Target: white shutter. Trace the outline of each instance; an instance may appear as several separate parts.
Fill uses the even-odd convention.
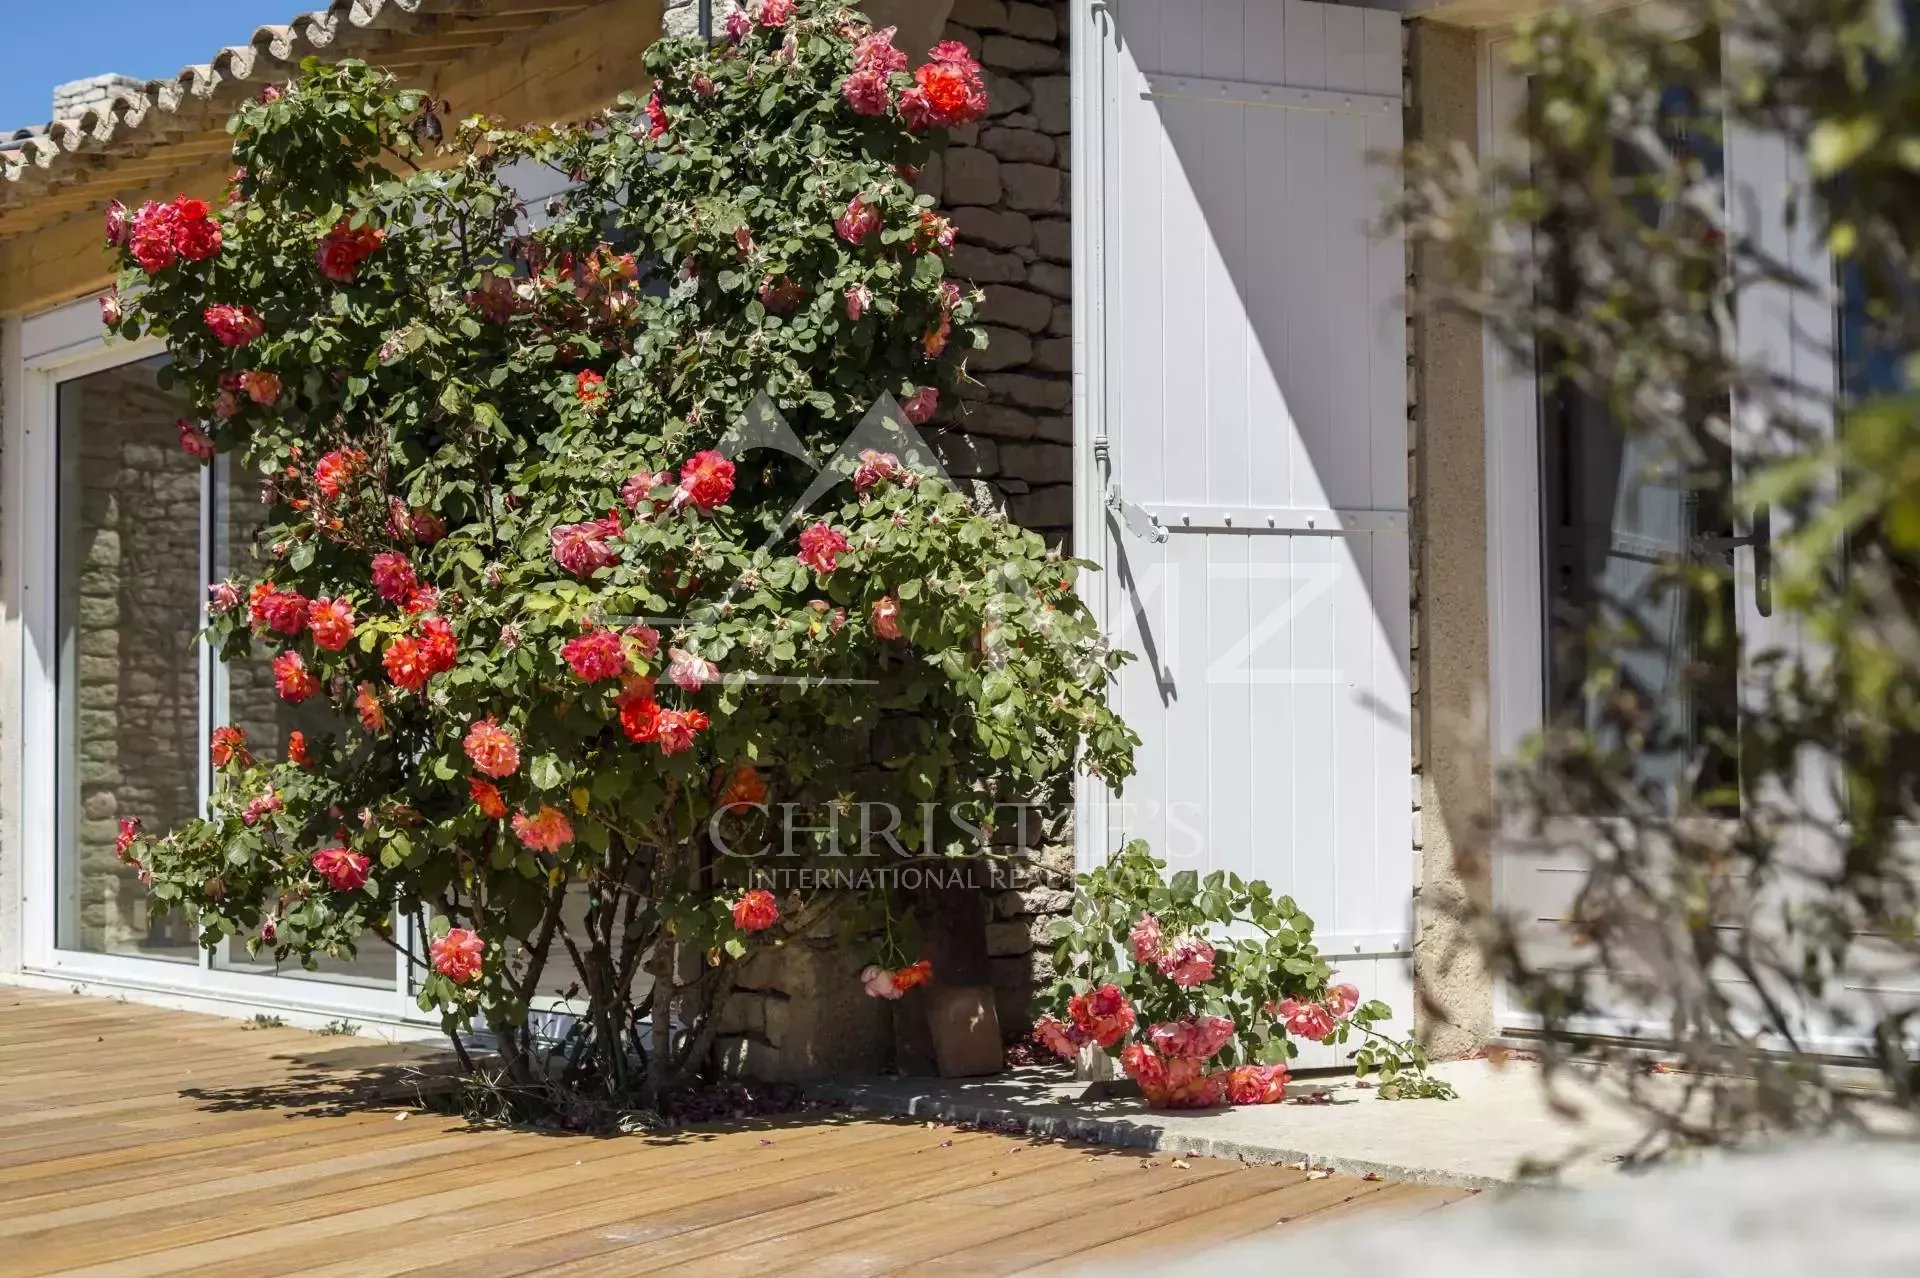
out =
[[[1084,529],[1084,546],[1107,568],[1105,619],[1116,643],[1139,656],[1120,678],[1115,706],[1143,737],[1138,774],[1104,812],[1084,810],[1083,860],[1097,861],[1126,838],[1143,837],[1176,869],[1232,871],[1292,895],[1317,922],[1322,949],[1365,992],[1410,1012],[1411,895],[1409,557],[1407,534],[1405,259],[1401,238],[1377,233],[1402,135],[1401,29],[1395,13],[1293,0],[1125,0],[1104,32],[1099,139],[1079,145],[1097,171],[1082,177],[1084,233],[1101,256],[1082,276],[1105,282],[1093,311],[1094,383],[1082,404],[1104,465],[1086,479],[1116,506]]]

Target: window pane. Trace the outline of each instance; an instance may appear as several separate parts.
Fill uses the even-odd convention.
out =
[[[197,962],[194,928],[180,915],[149,921],[146,893],[133,870],[120,864],[113,850],[120,816],[139,816],[149,830],[162,830],[199,814],[202,745],[197,634],[201,621],[201,466],[178,447],[174,425],[185,405],[156,384],[157,358],[62,382],[58,395],[57,609],[59,637],[56,853],[58,945],[67,949]]]

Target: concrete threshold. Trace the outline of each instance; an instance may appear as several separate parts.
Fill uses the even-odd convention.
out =
[[[1136,1097],[1108,1096],[1104,1085],[1075,1081],[1057,1069],[1028,1068],[985,1079],[881,1077],[838,1081],[811,1088],[812,1094],[878,1113],[999,1127],[1173,1155],[1185,1154],[1271,1164],[1304,1163],[1341,1172],[1428,1184],[1489,1188],[1515,1183],[1542,1166],[1557,1166],[1562,1182],[1604,1177],[1639,1143],[1645,1129],[1636,1114],[1594,1092],[1562,1089],[1549,1098],[1536,1063],[1444,1062],[1434,1070],[1460,1092],[1457,1100],[1384,1100],[1348,1075],[1295,1078],[1283,1104],[1198,1111],[1151,1111]]]

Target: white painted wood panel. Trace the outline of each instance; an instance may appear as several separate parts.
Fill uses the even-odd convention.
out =
[[[1113,7],[1112,94],[1101,123],[1107,199],[1094,211],[1114,290],[1102,337],[1118,394],[1097,397],[1110,460],[1095,480],[1146,509],[1405,511],[1406,503],[1405,252],[1399,237],[1379,230],[1401,139],[1401,114],[1379,102],[1401,97],[1401,24],[1385,11],[1296,0],[1129,0]],[[1107,519],[1088,546],[1110,571],[1108,628],[1139,660],[1121,676],[1115,704],[1143,736],[1138,771],[1082,858],[1093,862],[1128,837],[1144,837],[1177,868],[1264,878],[1311,913],[1345,975],[1409,1015],[1413,857],[1410,820],[1409,571],[1405,532],[1389,530],[1334,536],[1219,530],[1180,532],[1156,544]],[[1337,1064],[1337,1053],[1314,1053],[1304,1063]]]

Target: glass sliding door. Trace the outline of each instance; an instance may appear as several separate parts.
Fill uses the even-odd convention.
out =
[[[141,876],[114,853],[118,819],[137,816],[153,831],[198,815],[203,791],[201,707],[197,632],[201,624],[201,466],[176,444],[174,423],[185,406],[155,382],[158,357],[64,381],[57,391],[56,598],[58,661],[55,830],[56,942],[62,949],[198,963],[192,924],[177,916],[152,921]]]

